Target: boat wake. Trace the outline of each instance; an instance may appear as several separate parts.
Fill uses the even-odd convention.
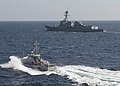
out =
[[[48,71],[44,72],[40,71],[30,68],[27,67],[22,64],[21,59],[15,56],[10,56],[10,58],[9,56],[10,60],[9,62],[4,64],[0,64],[1,67],[4,68],[11,68],[25,72],[31,75],[41,75],[46,74],[44,75],[57,74],[63,76],[67,75],[68,78],[73,80],[74,81],[80,83],[78,84],[86,83],[90,86],[120,86],[120,71],[109,71],[111,70],[97,68],[84,66],[78,65],[70,65],[59,67],[61,66],[57,66],[56,70],[52,71]],[[25,56],[24,60],[26,58]]]

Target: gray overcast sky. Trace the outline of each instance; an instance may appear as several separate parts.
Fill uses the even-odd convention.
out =
[[[120,20],[120,0],[0,0],[0,21],[8,21],[6,20],[13,21],[24,21],[24,20],[28,21],[31,20],[29,21],[35,20],[33,21],[46,20],[59,20],[63,19],[63,12],[68,8],[70,14],[69,18],[72,20]]]

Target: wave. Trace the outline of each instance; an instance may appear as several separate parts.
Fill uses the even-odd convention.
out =
[[[120,34],[119,30],[118,32],[116,31],[103,31],[106,33],[116,34]]]
[[[61,66],[57,66],[56,70],[52,71],[48,71],[44,72],[40,71],[30,68],[27,67],[23,65],[23,62],[22,64],[21,59],[15,56],[10,56],[10,58],[9,56],[10,60],[9,62],[4,64],[0,64],[1,67],[4,68],[13,68],[13,69],[22,71],[27,73],[31,75],[41,75],[46,74],[44,75],[57,74],[62,76],[66,76],[66,74],[68,78],[74,80],[72,81],[78,82],[78,84],[84,83],[88,83],[91,86],[97,86],[95,85],[100,86],[120,86],[120,71],[109,71],[111,70],[97,68],[84,66],[80,65],[68,65],[60,67]],[[24,59],[26,58],[25,56]]]

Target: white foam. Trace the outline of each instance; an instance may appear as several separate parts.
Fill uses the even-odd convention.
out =
[[[65,74],[69,76],[67,77],[78,82],[79,83],[90,83],[88,84],[92,86],[96,84],[99,86],[120,86],[120,71],[112,71],[104,69],[102,70],[103,69],[89,67],[83,66],[77,65],[79,66],[68,65],[70,66],[65,66],[60,69],[65,71],[61,71],[62,73],[60,74]]]
[[[15,56],[11,56],[8,58],[12,59],[7,63],[3,64],[0,65],[2,68],[11,68],[19,70],[27,73],[31,75],[41,75],[45,74],[48,75],[53,74],[57,74],[62,76],[67,75],[68,78],[73,80],[74,81],[78,82],[79,84],[82,83],[87,83],[91,86],[96,86],[96,83],[99,86],[120,86],[120,71],[112,71],[105,69],[101,69],[92,67],[88,67],[79,65],[71,65],[60,67],[57,66],[56,70],[54,71],[48,71],[44,72],[33,69],[27,67],[22,64],[21,59]],[[24,57],[24,59],[26,58],[28,57]]]
[[[12,59],[7,63],[3,64],[0,65],[2,68],[11,68],[15,69],[20,70],[27,73],[31,75],[40,75],[44,74],[48,75],[51,74],[49,71],[45,72],[43,72],[33,69],[27,67],[22,64],[21,59],[15,56],[11,56],[8,58]]]

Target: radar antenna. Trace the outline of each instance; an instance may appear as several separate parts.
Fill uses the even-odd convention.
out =
[[[34,50],[32,51],[36,54],[40,53],[39,52],[39,47],[38,49],[39,43],[38,44],[37,39],[34,44],[35,46]]]

